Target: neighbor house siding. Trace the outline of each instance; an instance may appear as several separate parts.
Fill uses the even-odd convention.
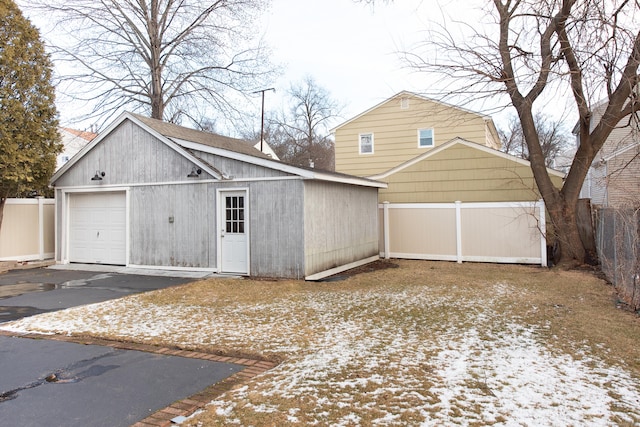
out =
[[[583,184],[581,195],[591,198],[592,206],[615,207],[636,206],[640,205],[640,139],[638,132],[630,122],[629,115],[618,122],[611,132],[605,143],[595,157],[589,172],[589,177]],[[590,131],[592,131],[600,121],[607,106],[606,101],[594,108]]]
[[[607,206],[607,164],[594,164],[590,170],[590,180],[585,180],[586,184],[590,186],[588,193],[591,199],[591,204],[594,206]]]
[[[305,276],[334,268],[347,263],[378,255],[377,189],[342,185],[334,183],[313,181],[305,181],[304,206],[305,235],[304,236]]]
[[[457,144],[416,163],[381,180],[388,182],[388,189],[380,189],[379,200],[395,203],[438,203],[458,201],[474,202],[523,201],[536,200],[540,199],[530,167],[501,156],[472,148],[461,144]],[[559,189],[562,184],[562,177],[553,175],[552,180]]]
[[[410,97],[408,108],[401,108],[401,96],[398,96],[335,129],[335,149],[336,171],[361,176],[369,176],[383,172],[423,153],[432,148],[418,148],[418,130],[434,128],[434,148],[456,137],[460,137],[484,145],[493,144],[497,146],[498,142],[493,140],[484,116],[419,97]],[[359,137],[360,133],[374,133],[374,154],[359,154]]]
[[[581,195],[591,198],[591,204],[595,206],[607,207],[638,206],[640,202],[640,143],[622,150],[616,150],[620,154],[610,155],[616,151],[606,150],[611,157],[599,155],[590,168],[588,177],[583,184]]]
[[[607,186],[608,206],[614,206],[621,207],[625,206],[632,207],[636,207],[640,206],[640,143],[615,156],[608,160],[606,167],[608,173]]]

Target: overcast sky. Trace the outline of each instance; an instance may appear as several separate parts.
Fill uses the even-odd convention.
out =
[[[256,24],[255,33],[258,38],[262,37],[273,53],[271,62],[281,65],[283,73],[272,85],[277,93],[268,92],[265,97],[265,110],[276,110],[281,108],[282,100],[291,83],[300,83],[305,76],[310,76],[336,100],[344,106],[342,117],[330,125],[335,126],[403,90],[425,93],[437,91],[427,75],[410,70],[400,61],[399,52],[406,50],[415,51],[416,44],[425,39],[425,31],[433,20],[446,21],[448,29],[452,25],[443,8],[455,15],[457,19],[472,20],[469,3],[455,0],[378,0],[373,7],[364,1],[350,0],[271,0],[271,6]],[[62,125],[66,125],[78,115],[74,106],[59,105]],[[246,106],[255,116],[260,117],[260,97],[256,95],[254,104]],[[84,124],[76,123],[71,126],[81,128]],[[461,3],[467,5],[467,9],[460,10]],[[465,103],[466,108],[475,108]]]
[[[272,7],[264,20],[265,41],[273,48],[273,61],[285,66],[285,73],[275,84],[277,91],[285,92],[291,82],[299,81],[306,75],[313,77],[319,85],[328,90],[333,97],[345,105],[344,115],[349,118],[402,90],[422,91],[426,78],[403,67],[397,53],[416,42],[424,26],[419,16],[421,0],[400,0],[387,5],[380,1],[374,7],[351,0],[273,0]]]

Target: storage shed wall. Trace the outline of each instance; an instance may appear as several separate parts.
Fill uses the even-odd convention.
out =
[[[304,181],[304,231],[305,276],[307,276],[370,257],[378,254],[377,188],[373,188],[319,181]]]
[[[304,277],[304,217],[303,213],[304,203],[302,180],[293,180],[269,181],[257,181],[248,183],[249,190],[250,252],[250,271],[252,276],[283,277],[299,279]]]

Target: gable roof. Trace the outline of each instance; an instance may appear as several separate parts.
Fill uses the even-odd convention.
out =
[[[493,125],[493,120],[491,116],[483,114],[458,106],[434,99],[408,91],[402,91],[377,104],[361,113],[336,126],[329,131],[334,134],[336,130],[356,120],[381,106],[386,103],[394,99],[401,97],[412,97],[442,105],[447,107],[452,108],[468,113],[474,114],[482,118],[486,121],[489,121],[493,127],[492,132],[495,132],[495,125]]]
[[[530,162],[523,159],[486,146],[482,145],[457,137],[441,145],[401,164],[385,172],[368,177],[368,178],[376,180],[383,179],[398,172],[437,154],[455,145],[459,144],[471,148],[485,152],[492,155],[498,156],[525,166],[530,167]],[[547,169],[549,174],[564,178],[566,176],[563,172],[548,168]]]
[[[82,139],[88,142],[89,142],[95,138],[98,134],[93,132],[77,130],[75,129],[65,127],[61,127],[60,129],[74,136]]]
[[[295,166],[273,159],[259,150],[245,143],[241,140],[211,133],[196,130],[127,112],[124,112],[101,133],[89,143],[75,156],[55,173],[49,182],[52,184],[94,147],[104,139],[124,121],[129,120],[141,127],[171,148],[217,179],[233,179],[213,167],[208,163],[194,154],[193,150],[200,151],[233,159],[299,176],[304,179],[312,179],[381,188],[387,188],[385,183],[369,179],[333,172]]]
[[[138,114],[128,113],[160,134],[168,138],[189,141],[213,147],[237,152],[258,157],[269,158],[267,155],[247,144],[245,140],[228,137],[208,132],[192,129],[155,119],[149,118]]]

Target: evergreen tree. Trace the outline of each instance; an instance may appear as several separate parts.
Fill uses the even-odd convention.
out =
[[[37,29],[23,15],[14,0],[0,0],[0,225],[6,199],[10,197],[22,197],[32,194],[44,194],[48,192],[48,182],[55,169],[56,163],[56,156],[62,149],[59,139],[54,87],[51,82],[51,63]]]

